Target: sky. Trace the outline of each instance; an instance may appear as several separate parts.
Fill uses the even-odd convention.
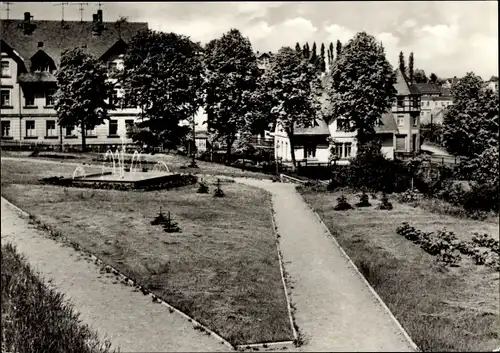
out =
[[[322,42],[326,45],[339,40],[344,44],[358,32],[364,31],[382,41],[386,51],[386,57],[393,66],[397,65],[399,52],[403,51],[407,60],[410,52],[414,53],[415,68],[424,70],[428,77],[433,71],[440,77],[461,77],[471,70],[487,81],[492,75],[498,76],[498,1],[353,1],[349,2],[330,1],[324,2],[144,2],[104,2],[102,6],[104,21],[115,21],[123,15],[130,21],[148,22],[150,29],[187,35],[196,41],[207,42],[234,28],[239,29],[243,35],[249,38],[255,51],[275,51],[284,46],[294,47],[298,41],[301,45],[316,42],[318,49]],[[22,19],[24,11],[30,11],[35,20],[61,20],[62,6],[47,2],[30,3],[10,2],[9,18]],[[64,20],[80,20],[79,2],[64,6]],[[97,2],[89,2],[83,8],[83,20],[90,20],[99,7]],[[6,3],[1,3],[1,19],[7,18]]]

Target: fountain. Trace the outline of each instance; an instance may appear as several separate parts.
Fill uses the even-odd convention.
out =
[[[137,161],[139,163],[141,163],[140,158],[140,153],[136,150],[133,155],[132,157],[130,169],[130,172],[134,173],[137,172],[137,163],[135,169],[134,168],[134,163],[135,157],[137,157]]]
[[[83,167],[81,166],[77,166],[74,172],[73,171],[72,179],[75,179],[77,177],[82,179],[85,178],[85,171]]]
[[[162,166],[166,171],[166,172],[170,173],[170,171],[168,167],[165,162],[161,161],[158,161],[153,168],[153,172],[157,171],[161,171]]]

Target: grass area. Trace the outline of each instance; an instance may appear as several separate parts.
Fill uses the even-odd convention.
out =
[[[79,314],[75,313],[71,304],[67,303],[63,295],[47,285],[9,242],[1,246],[2,265],[1,270],[1,308],[2,330],[1,340],[2,352],[21,352],[88,353],[109,352],[111,344],[107,341],[100,343],[96,333],[79,321]]]
[[[299,189],[304,198],[318,213],[329,229],[401,323],[418,346],[424,351],[490,351],[499,346],[499,273],[488,267],[475,265],[472,261],[464,261],[456,268],[439,266],[433,257],[417,246],[396,233],[396,229],[403,221],[423,231],[436,231],[444,228],[455,233],[459,239],[470,240],[474,232],[486,233],[496,238],[499,233],[498,219],[494,222],[478,221],[431,213],[421,208],[399,203],[390,198],[395,208],[391,211],[376,210],[380,200],[369,199],[373,206],[346,211],[333,211],[339,192],[318,192],[305,188]],[[348,202],[353,205],[360,201],[356,195],[346,193]]]
[[[51,164],[1,159],[2,195],[84,249],[91,252],[170,303],[218,333],[234,344],[288,340],[293,339],[288,317],[286,300],[282,285],[270,210],[270,195],[262,190],[235,183],[222,183],[225,198],[213,198],[215,177],[206,178],[210,188],[209,194],[196,194],[198,184],[166,191],[144,192],[65,188],[38,184],[37,177],[72,173],[74,166],[66,164]],[[149,224],[159,212],[161,205],[163,214],[170,210],[173,221],[178,223],[183,233],[167,233],[159,226]]]

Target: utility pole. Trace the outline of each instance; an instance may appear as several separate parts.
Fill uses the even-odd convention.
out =
[[[80,12],[81,19],[81,23],[83,23],[83,15],[84,7],[82,6],[88,6],[88,3],[85,3],[82,2],[78,3],[72,3],[68,5],[80,5],[80,7],[78,9]]]
[[[57,3],[52,6],[61,6],[62,16],[62,22],[64,22],[64,7],[65,5],[69,5],[69,3],[67,2],[60,2],[62,3]]]
[[[9,16],[11,9],[10,10],[10,5],[14,3],[11,2],[4,2],[4,3],[6,6],[6,10],[5,10],[7,14],[6,16],[8,17],[6,18],[8,21],[10,16]]]

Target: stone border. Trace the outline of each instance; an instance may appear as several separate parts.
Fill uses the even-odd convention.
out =
[[[121,283],[127,285],[135,287],[145,295],[149,295],[152,299],[153,302],[162,304],[169,308],[170,313],[175,312],[193,324],[193,329],[196,329],[205,332],[219,340],[221,344],[224,344],[234,350],[237,348],[234,346],[219,335],[206,327],[197,321],[157,296],[142,286],[120,272],[113,267],[104,263],[103,261],[91,253],[80,249],[76,249],[72,243],[69,243],[75,250],[88,256],[93,261],[95,265],[100,266],[108,273],[113,273],[116,277],[121,279]],[[35,218],[28,213],[12,203],[3,197],[1,198],[8,203],[6,204],[25,218],[27,218],[31,221]],[[53,231],[50,227],[38,221],[34,221],[40,225],[52,235],[53,237],[62,238],[62,240],[69,240],[58,233]]]
[[[348,261],[358,275],[363,281],[373,295],[396,325],[407,341],[414,350],[418,352],[423,352],[413,341],[409,335],[382,299],[363,275],[355,264],[344,250],[330,231],[319,215],[304,199],[304,202],[307,206],[315,215],[325,230],[325,233],[332,239],[335,244],[340,250],[342,254]],[[304,196],[300,195],[302,198]]]

